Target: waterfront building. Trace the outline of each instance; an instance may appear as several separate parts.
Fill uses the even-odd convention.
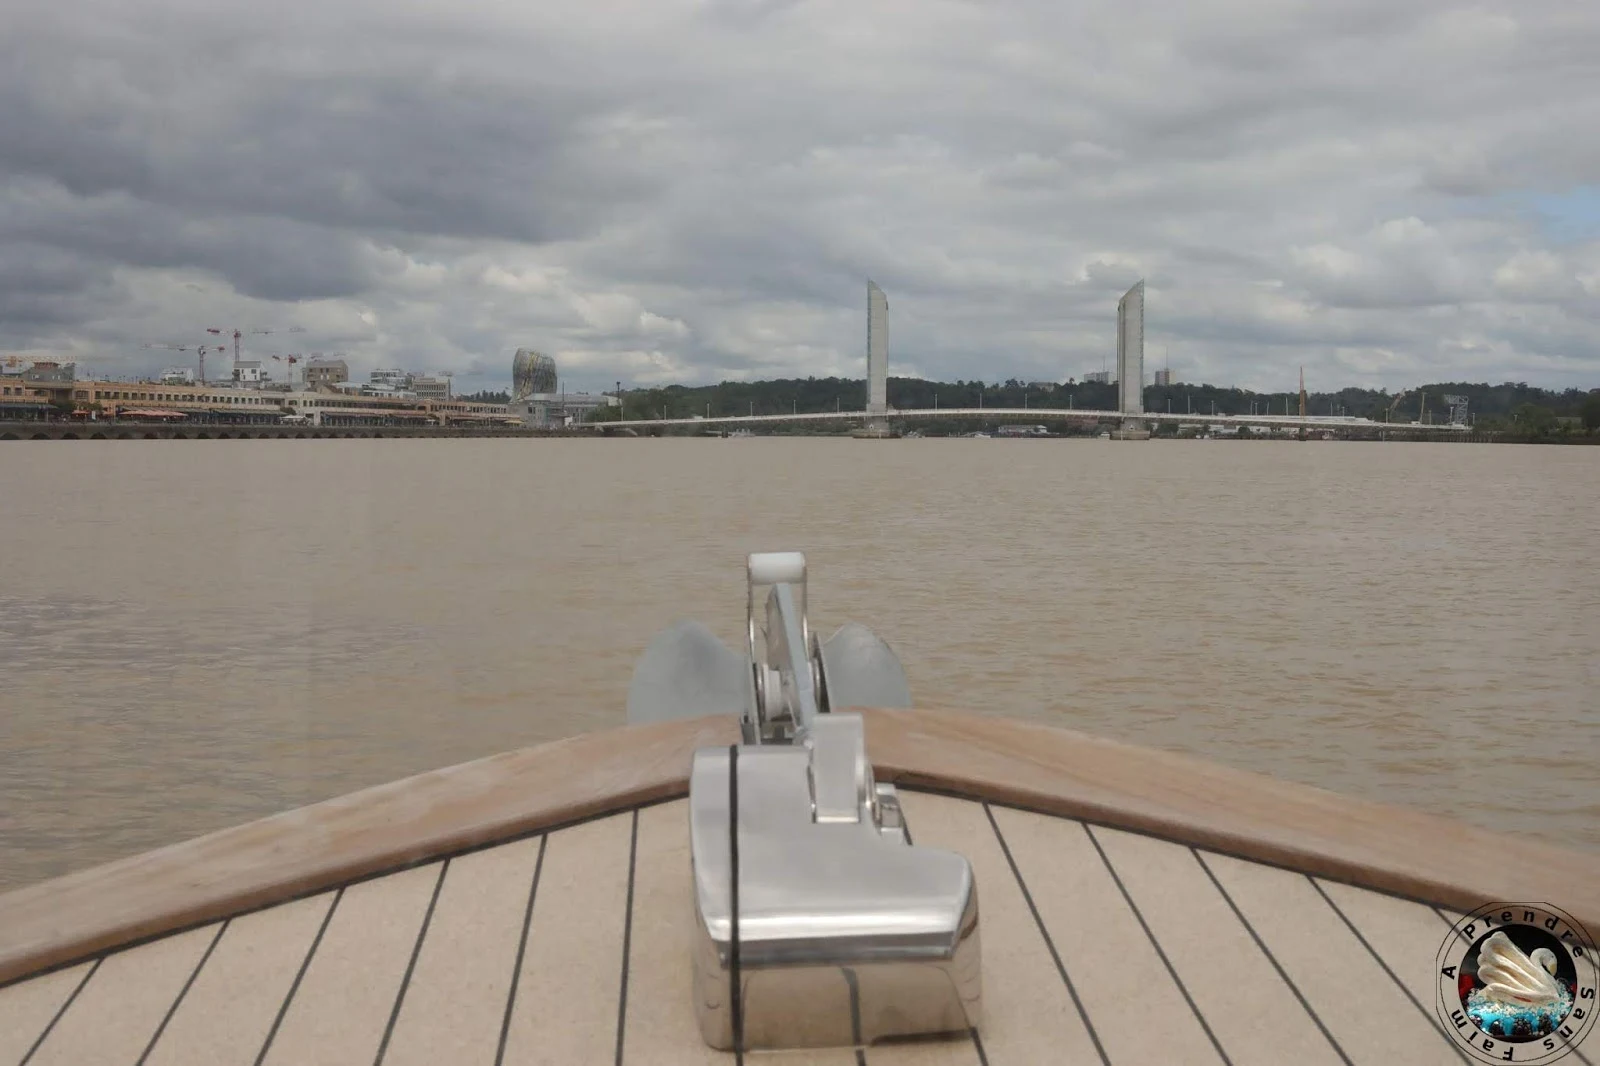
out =
[[[552,357],[527,348],[518,348],[514,356],[512,372],[513,382],[512,401],[525,400],[534,395],[549,395],[558,392],[556,363]]]
[[[186,384],[158,381],[126,382],[86,379],[28,380],[25,375],[9,375],[0,384],[0,416],[7,418],[40,418],[67,413],[74,418],[272,424],[288,416],[299,416],[317,425],[361,425],[384,424],[442,425],[513,421],[507,405],[456,400],[427,400],[411,394],[375,392],[372,385],[341,383],[346,390],[318,391]]]
[[[527,348],[520,348],[514,355],[512,372],[513,390],[508,412],[528,426],[539,428],[556,428],[588,420],[600,407],[615,407],[620,405],[619,397],[607,394],[562,391],[559,387],[556,363],[552,357]]]
[[[348,366],[343,359],[324,359],[314,353],[312,358],[306,365],[304,371],[305,385],[308,390],[317,391],[331,387],[349,380]]]
[[[411,376],[411,389],[419,399],[432,400],[448,400],[452,398],[451,381],[446,377],[439,377],[431,376]]]

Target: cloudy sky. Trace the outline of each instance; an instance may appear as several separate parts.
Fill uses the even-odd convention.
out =
[[[134,374],[189,357],[140,348],[145,342],[199,344],[208,328],[304,328],[305,334],[247,336],[247,352],[344,351],[358,372],[384,365],[455,372],[457,388],[504,387],[518,345],[554,353],[570,387],[864,372],[866,277],[890,295],[892,372],[938,378],[1062,379],[1100,368],[1114,348],[1116,298],[1134,279],[1147,278],[1147,371],[1167,361],[1183,379],[1283,389],[1305,364],[1309,386],[1402,385],[1446,378],[1600,387],[1600,4],[1560,0],[1488,4],[1435,0],[630,0],[556,4],[527,0],[283,0],[245,5],[207,0],[0,0],[0,353],[74,359],[95,374]]]

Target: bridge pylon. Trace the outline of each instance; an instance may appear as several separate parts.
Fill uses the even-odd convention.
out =
[[[864,411],[866,417],[862,427],[852,432],[852,436],[863,439],[884,439],[900,435],[889,425],[887,400],[888,302],[885,293],[869,278],[867,284],[867,354],[866,393]]]
[[[1144,307],[1145,283],[1142,278],[1123,295],[1118,304],[1117,334],[1118,376],[1118,412],[1125,416],[1143,415]],[[1124,417],[1119,427],[1110,433],[1113,440],[1149,440],[1151,435],[1146,420],[1135,417]]]

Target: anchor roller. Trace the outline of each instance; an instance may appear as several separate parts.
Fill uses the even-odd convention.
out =
[[[911,706],[904,671],[891,648],[863,626],[845,625],[827,642],[818,642],[807,620],[806,564],[802,553],[751,554],[747,561],[747,649],[742,659],[695,622],[677,625],[652,642],[636,671],[629,697],[630,721],[652,721],[709,713],[739,713],[743,743],[697,750],[692,758],[689,800],[691,866],[696,916],[692,965],[695,1004],[702,1036],[712,1048],[745,1050],[867,1045],[886,1038],[966,1031],[977,1025],[982,1008],[977,893],[970,862],[956,853],[911,845],[895,788],[874,780],[861,714],[840,709],[852,706]],[[758,620],[758,589],[767,592]]]

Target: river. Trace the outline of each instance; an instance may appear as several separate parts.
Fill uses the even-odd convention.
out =
[[[825,634],[849,618],[870,625],[899,650],[919,703],[1044,721],[1600,851],[1600,449],[1449,444],[756,438],[714,439],[40,442],[5,446],[0,500],[0,890],[420,771],[623,722],[631,665],[654,633],[681,617],[699,617],[732,644],[743,629],[745,552],[800,549],[810,557],[813,618]]]

